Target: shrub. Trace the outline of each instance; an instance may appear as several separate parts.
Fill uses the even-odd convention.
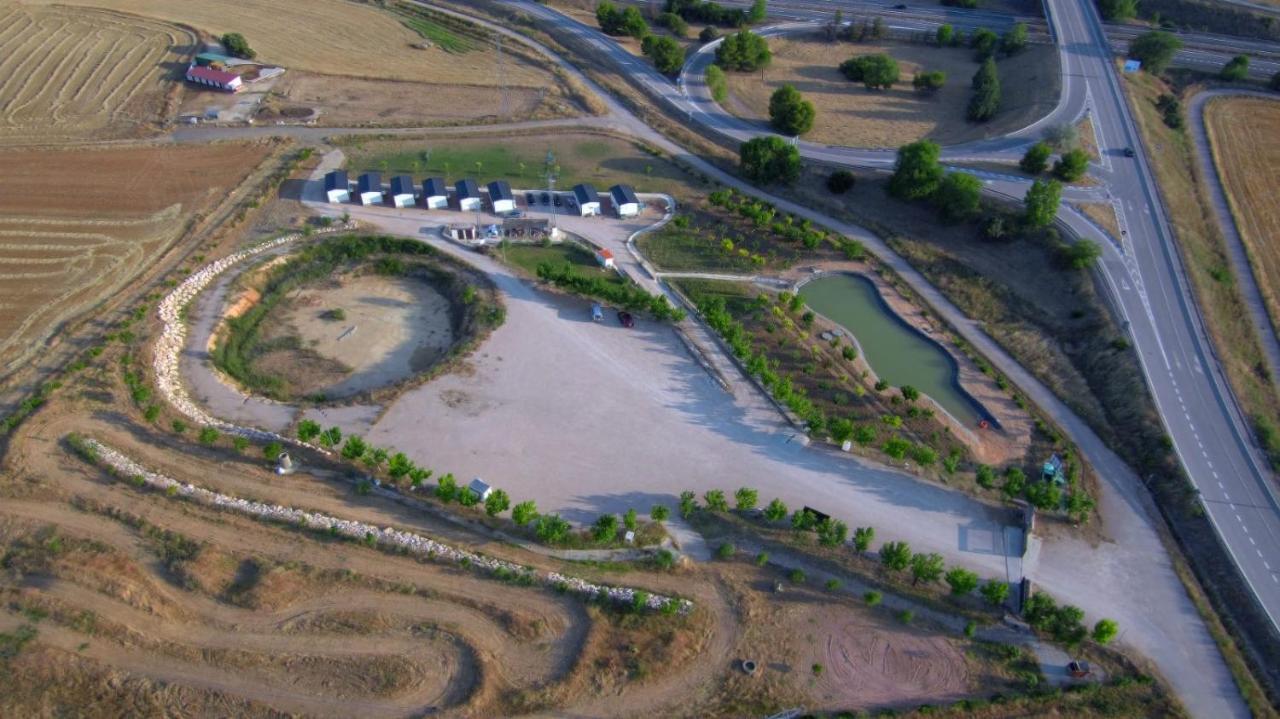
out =
[[[993,469],[987,465],[979,465],[976,471],[976,481],[981,487],[989,489],[994,486],[995,474]]]
[[[610,513],[601,515],[592,526],[592,536],[597,541],[610,541],[616,538],[618,530],[618,521],[616,515]]]
[[[653,506],[650,513],[651,520],[659,522],[664,521],[669,517],[669,507],[659,504]]]
[[[945,223],[957,223],[976,216],[979,210],[982,190],[982,183],[973,175],[961,172],[951,172],[946,175],[937,188],[932,199],[938,210],[940,216]]]
[[[970,45],[975,51],[976,60],[983,61],[991,60],[999,43],[999,38],[993,31],[983,28],[979,28],[972,33],[970,37]]]
[[[1043,172],[1048,166],[1048,161],[1052,154],[1052,149],[1048,143],[1042,141],[1036,143],[1030,147],[1024,155],[1019,164],[1021,169],[1025,172],[1032,175],[1037,175]]]
[[[732,558],[736,552],[735,546],[729,542],[723,542],[718,547],[716,551],[717,557],[722,560],[727,560]]]
[[[722,69],[717,65],[712,65],[707,68],[705,75],[705,80],[713,99],[718,103],[723,103],[727,97],[727,79]]]
[[[1062,154],[1059,160],[1054,164],[1053,175],[1064,182],[1073,182],[1083,177],[1087,171],[1089,160],[1088,155],[1083,149],[1075,148]]]
[[[879,553],[882,564],[892,571],[903,571],[911,564],[912,554],[909,546],[906,542],[894,541],[884,543],[881,547]]]
[[[722,490],[715,489],[707,491],[704,495],[704,500],[708,509],[712,511],[723,512],[727,512],[729,508],[725,494]]]
[[[862,82],[867,89],[877,89],[886,90],[890,88],[899,80],[900,72],[897,62],[891,57],[885,54],[872,54],[848,59],[839,66],[840,71],[848,80],[855,82]]]
[[[912,556],[910,566],[914,586],[923,580],[926,584],[938,581],[944,570],[944,561],[941,555],[934,553],[917,553]]]
[[[319,435],[322,431],[319,424],[309,419],[304,419],[298,424],[297,435],[302,442],[309,442]]]
[[[203,444],[208,445],[214,444],[220,438],[220,433],[212,427],[203,427],[198,434],[198,441]]]
[[[253,60],[256,56],[256,52],[250,47],[248,42],[242,34],[234,32],[230,32],[222,35],[220,41],[223,46],[229,55],[239,58]]]
[[[1248,79],[1249,60],[1248,56],[1242,55],[1237,55],[1227,62],[1220,71],[1220,78],[1225,81],[1230,82],[1241,82]]]
[[[655,69],[663,75],[672,76],[678,73],[685,61],[685,52],[683,47],[671,37],[650,35],[643,38],[642,52],[654,62]]]
[[[956,567],[952,569],[945,574],[944,579],[949,586],[952,594],[956,596],[963,596],[971,593],[979,586],[979,579],[976,573],[963,568]]]
[[[691,491],[683,491],[680,497],[680,513],[682,517],[687,519],[697,508],[696,495]]]
[[[498,489],[494,489],[489,493],[484,502],[486,514],[493,517],[508,509],[510,505],[510,500],[508,495],[504,490]]]
[[[187,425],[185,421],[178,419],[174,419],[171,424],[172,430],[176,433],[181,434],[185,432],[187,428]]]
[[[826,183],[827,190],[835,194],[844,194],[853,188],[856,183],[856,177],[850,170],[835,170],[828,177]]]
[[[771,95],[769,106],[770,125],[779,133],[790,136],[799,136],[812,129],[816,111],[813,103],[803,98],[799,91],[789,84],[784,84]]]
[[[569,523],[555,514],[541,515],[537,518],[535,525],[535,534],[542,541],[546,543],[560,543],[567,537],[570,529]]]
[[[249,441],[247,438],[240,436],[234,436],[232,439],[232,447],[237,452],[242,452],[249,447]]]
[[[898,615],[898,619],[904,624],[908,625],[912,623],[914,619],[914,612],[911,610],[902,610]]]
[[[825,517],[817,526],[817,531],[821,545],[831,547],[838,546],[844,542],[848,534],[848,530],[847,526],[844,522]]]
[[[1084,270],[1092,267],[1102,253],[1101,247],[1094,241],[1083,238],[1071,243],[1063,243],[1060,247],[1060,256],[1067,267],[1076,270]]]
[[[770,135],[751,139],[740,146],[740,169],[747,178],[762,184],[778,183],[789,184],[799,178],[801,163],[798,149],[776,135]]]
[[[768,563],[769,559],[769,555],[765,552],[762,551],[756,555],[755,560],[756,565],[760,567],[764,567]]]
[[[882,596],[880,592],[872,590],[870,590],[864,593],[863,598],[867,605],[873,607],[878,606],[882,601]]]
[[[789,581],[794,584],[802,584],[806,582],[807,578],[805,572],[798,568],[791,570],[788,575]]]
[[[460,491],[455,478],[450,472],[438,478],[438,484],[435,491],[436,496],[444,503],[449,503],[458,497]]]
[[[868,551],[871,543],[874,541],[875,531],[873,527],[860,527],[855,529],[853,537],[853,545],[856,552],[860,553],[864,553]]]
[[[939,162],[940,145],[927,140],[922,140],[899,148],[894,172],[888,183],[888,191],[896,197],[909,200],[921,199],[932,196],[941,182],[945,171]]]
[[[753,488],[741,487],[735,493],[735,502],[736,508],[740,511],[748,511],[753,509],[757,506],[758,500],[758,492]]]
[[[767,42],[763,37],[744,29],[725,38],[716,49],[716,63],[725,69],[746,72],[753,72],[767,66],[771,62],[772,54]]]
[[[998,112],[1001,102],[1001,89],[998,74],[994,60],[988,56],[974,76],[972,82],[973,93],[966,111],[967,119],[972,122],[984,122],[992,118]]]
[[[807,509],[796,510],[792,515],[791,520],[792,528],[797,531],[808,531],[814,529],[817,524],[817,517],[813,512]]]
[[[1091,635],[1093,640],[1100,644],[1107,644],[1111,642],[1118,633],[1118,624],[1113,620],[1104,618],[1100,620],[1095,624]]]
[[[1021,51],[1026,47],[1028,39],[1027,25],[1024,23],[1019,22],[1010,27],[1001,38],[1001,49],[1008,55],[1014,55]]]
[[[1172,60],[1177,51],[1182,47],[1182,42],[1175,36],[1166,32],[1154,31],[1143,34],[1131,42],[1129,49],[1129,56],[1140,61],[1145,71],[1152,74],[1161,74]]]
[[[787,505],[777,498],[775,498],[764,508],[764,515],[765,519],[771,522],[777,522],[787,517],[789,511]]]
[[[524,526],[538,517],[538,513],[536,507],[536,503],[531,500],[526,500],[515,505],[512,511],[512,518],[515,523],[520,526]]]
[[[990,580],[983,585],[980,592],[985,600],[990,604],[994,606],[1001,606],[1007,600],[1010,588],[1006,582],[995,580]]]
[[[602,31],[612,36],[630,36],[638,38],[644,37],[648,31],[648,26],[643,17],[637,8],[630,6],[622,10],[609,0],[604,0],[598,5],[596,13],[597,21]]]
[[[713,41],[719,38],[720,34],[719,30],[715,27],[711,25],[707,25],[699,34],[699,40],[705,44]]]
[[[937,69],[932,71],[923,71],[916,73],[913,77],[912,84],[915,89],[923,93],[933,93],[941,89],[944,85],[946,81],[946,73]]]

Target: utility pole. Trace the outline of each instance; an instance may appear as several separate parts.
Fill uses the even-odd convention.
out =
[[[500,88],[500,112],[499,117],[505,120],[508,113],[508,90],[507,79],[504,70],[504,58],[502,50],[503,36],[501,33],[496,33],[496,42],[497,60],[496,64]]]
[[[554,188],[557,178],[555,160],[553,152],[549,149],[546,156],[545,163],[545,168],[548,191],[551,201],[551,211],[552,213],[551,226],[552,233],[557,227],[557,222],[555,196]]]

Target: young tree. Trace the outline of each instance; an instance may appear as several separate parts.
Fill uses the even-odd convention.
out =
[[[800,509],[793,513],[791,519],[792,529],[799,531],[806,531],[814,529],[818,522],[816,515],[811,511],[807,509]]]
[[[890,56],[881,53],[854,57],[840,64],[839,69],[846,78],[854,82],[862,82],[867,89],[879,89],[886,90],[899,80],[900,72],[897,62]]]
[[[797,136],[806,133],[812,128],[816,111],[812,102],[804,99],[792,85],[785,84],[772,94],[769,105],[770,125],[782,135]]]
[[[988,580],[982,587],[980,592],[985,600],[993,606],[999,606],[1004,604],[1008,597],[1010,589],[1008,583],[995,580]]]
[[[1046,227],[1052,222],[1058,211],[1061,197],[1061,184],[1055,180],[1044,181],[1036,179],[1027,192],[1024,199],[1025,208],[1024,217],[1027,223],[1033,227]]]
[[[979,579],[977,574],[966,569],[956,567],[947,572],[944,578],[946,582],[950,587],[952,594],[956,596],[965,596],[973,592],[979,586]]]
[[[352,435],[348,437],[341,451],[341,456],[345,459],[351,461],[361,458],[368,450],[368,445],[361,437]]]
[[[975,176],[960,172],[951,172],[944,177],[932,197],[944,222],[949,223],[961,222],[975,216],[979,209],[981,196],[982,184]],[[913,388],[903,387],[903,397],[912,401],[920,394]],[[913,396],[908,396],[907,389],[910,389]]]
[[[725,69],[746,72],[752,72],[768,66],[772,56],[767,42],[763,37],[744,29],[725,38],[716,50],[716,63]]]
[[[1006,55],[1014,55],[1021,51],[1026,47],[1028,40],[1028,35],[1027,26],[1023,23],[1019,22],[1014,24],[1003,36],[1001,40],[1001,48]]]
[[[998,112],[1001,102],[1001,88],[995,61],[989,56],[983,63],[973,77],[972,83],[973,93],[966,114],[968,120],[974,122],[984,122],[994,116]]]
[[[669,509],[666,505],[657,504],[652,507],[650,513],[651,519],[656,522],[661,522],[667,520],[670,514]]]
[[[820,544],[824,546],[838,546],[844,542],[848,535],[848,529],[846,524],[840,521],[827,518],[818,523],[817,530]]]
[[[949,24],[942,24],[937,30],[935,34],[935,41],[938,46],[942,47],[949,46],[954,41],[954,28]]]
[[[321,426],[313,420],[305,419],[299,423],[297,430],[297,435],[300,441],[305,442],[309,442],[321,433]]]
[[[679,15],[672,12],[664,12],[658,16],[656,21],[658,25],[667,28],[670,32],[677,37],[682,38],[686,37],[688,32],[688,23]]]
[[[1053,175],[1064,182],[1073,182],[1083,177],[1088,170],[1089,156],[1083,149],[1077,148],[1063,153],[1053,167]]]
[[[1022,495],[1025,489],[1026,478],[1022,470],[1016,467],[1009,467],[1005,473],[1005,481],[1001,489],[1004,494],[1010,498],[1015,498]]]
[[[704,495],[704,500],[706,505],[709,510],[719,512],[728,512],[728,505],[725,494],[722,490],[716,489],[707,491]]]
[[[789,511],[786,505],[779,498],[775,498],[764,508],[764,515],[765,519],[771,522],[779,522],[787,516]]]
[[[642,52],[654,62],[655,68],[659,73],[669,76],[677,74],[683,66],[685,59],[685,51],[678,41],[670,37],[649,35],[642,40]]]
[[[1241,82],[1248,79],[1249,61],[1248,56],[1242,55],[1237,55],[1227,62],[1220,71],[1220,78],[1225,81],[1232,82]]]
[[[1143,34],[1131,42],[1129,49],[1129,56],[1140,61],[1147,72],[1151,74],[1161,74],[1172,60],[1177,51],[1182,47],[1182,42],[1175,36],[1169,33],[1160,31],[1154,31]]]
[[[855,529],[853,536],[853,545],[856,552],[860,553],[866,553],[874,539],[875,535],[875,531],[873,527],[860,527]]]
[[[879,553],[882,564],[892,571],[903,571],[911,564],[912,554],[909,545],[905,542],[895,541],[884,543],[881,547]]]
[[[736,508],[740,511],[749,511],[755,508],[758,502],[758,492],[754,489],[746,487],[741,487],[735,493],[735,500]]]
[[[249,45],[246,39],[241,33],[231,32],[221,36],[220,41],[223,46],[231,56],[250,60],[256,58],[256,53]]]
[[[1062,259],[1069,268],[1076,270],[1083,270],[1091,268],[1102,253],[1101,246],[1089,239],[1082,238],[1074,242],[1064,244],[1061,248]],[[1055,495],[1049,495],[1043,501],[1052,502],[1056,507]]]
[[[939,162],[940,146],[925,139],[899,148],[894,172],[888,183],[888,191],[895,197],[911,200],[927,198],[933,194],[942,180],[944,171]]]
[[[524,526],[538,517],[538,514],[535,501],[530,500],[526,500],[515,505],[512,511],[512,518],[515,523],[520,526]]]
[[[944,86],[946,79],[946,75],[943,71],[937,70],[931,71],[923,71],[916,73],[913,77],[912,84],[915,89],[923,93],[929,94],[936,92]]]
[[[910,566],[914,586],[923,580],[926,584],[938,581],[941,577],[945,567],[943,557],[936,553],[917,553],[912,556]]]
[[[707,25],[699,34],[699,41],[705,44],[713,41],[719,38],[720,34],[719,30],[714,25]]]
[[[594,524],[592,528],[592,538],[599,542],[608,541],[615,539],[617,535],[618,521],[616,515],[610,513],[601,515]]]
[[[399,479],[409,474],[415,466],[403,452],[398,452],[388,458],[388,473],[394,479]]]
[[[631,531],[636,531],[638,524],[637,513],[634,508],[630,508],[623,514],[623,525],[626,530]]]
[[[1099,644],[1108,644],[1115,638],[1118,633],[1118,624],[1113,620],[1104,618],[1098,621],[1094,626],[1092,633],[1092,639]]]
[[[686,519],[696,511],[698,506],[695,493],[687,490],[681,493],[680,498],[680,503],[679,507],[681,516]]]
[[[570,529],[569,523],[556,515],[539,515],[535,524],[535,534],[542,542],[553,544],[561,542],[567,537]]]
[[[727,97],[727,78],[722,69],[717,65],[714,64],[707,67],[705,75],[705,80],[713,99],[718,103],[723,103]]]
[[[443,502],[449,503],[459,496],[459,489],[455,479],[451,473],[447,473],[438,479],[438,485],[435,491],[437,497]]]
[[[1020,162],[1020,168],[1025,172],[1032,175],[1039,175],[1047,168],[1049,159],[1052,154],[1052,149],[1048,143],[1041,141],[1031,146],[1024,155]]]
[[[732,558],[736,552],[736,548],[731,542],[722,542],[716,550],[717,557],[722,560],[727,560]]]
[[[978,28],[970,37],[970,45],[975,51],[977,61],[983,61],[989,59],[995,52],[999,44],[999,38],[993,31],[983,28]]]
[[[489,493],[484,502],[486,513],[490,516],[496,516],[510,507],[510,500],[508,495],[503,489],[494,489]]]
[[[753,138],[740,146],[740,169],[749,179],[762,184],[770,184],[774,183],[789,184],[799,177],[801,162],[798,149],[777,136],[772,135]]]
[[[766,20],[767,10],[766,0],[754,0],[749,9],[745,11],[744,18],[745,22],[749,24],[757,24]]]

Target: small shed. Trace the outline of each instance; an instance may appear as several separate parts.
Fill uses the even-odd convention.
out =
[[[383,200],[383,195],[380,172],[367,172],[359,176],[357,182],[357,191],[360,202],[363,205],[380,204]]]
[[[471,179],[463,179],[455,183],[455,190],[457,197],[458,205],[458,209],[464,211],[479,211],[482,206],[482,200],[480,191],[476,182]]]
[[[350,186],[347,172],[344,170],[335,170],[326,173],[324,183],[327,201],[331,203],[340,203],[350,201]]]
[[[615,267],[615,259],[613,254],[609,249],[600,248],[593,253],[596,260],[603,268],[612,269]]]
[[[475,494],[479,501],[484,502],[493,491],[491,486],[478,477],[475,477],[468,485],[468,490]]]
[[[579,210],[580,216],[592,216],[600,214],[600,201],[599,196],[595,189],[592,185],[585,183],[581,183],[573,186],[573,195]]]
[[[236,74],[192,64],[186,72],[185,79],[189,82],[230,92],[238,92],[242,86],[242,79]]]
[[[391,180],[391,200],[393,205],[398,208],[409,207],[413,206],[415,202],[415,192],[413,179],[407,175],[396,175]]]
[[[640,214],[641,206],[633,188],[629,185],[618,184],[610,187],[610,196],[614,211],[620,219],[630,217]]]
[[[516,204],[514,196],[508,182],[504,180],[496,180],[489,183],[487,187],[492,209],[495,214],[503,214],[511,212],[516,209]]]
[[[429,178],[424,181],[422,186],[423,190],[422,196],[427,209],[448,209],[448,192],[446,182],[441,178]]]
[[[209,52],[203,52],[196,55],[194,59],[194,64],[200,67],[212,67],[216,69],[224,68],[231,64],[232,58],[219,53]]]

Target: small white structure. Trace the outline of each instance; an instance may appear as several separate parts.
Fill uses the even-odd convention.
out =
[[[407,175],[399,175],[392,178],[391,183],[391,201],[394,207],[401,208],[414,206],[415,202],[414,185],[412,178]]]
[[[455,183],[455,189],[457,196],[459,210],[466,211],[479,211],[482,207],[482,199],[480,191],[476,182],[470,179],[463,179]]]
[[[448,209],[448,192],[446,182],[441,178],[430,178],[423,181],[423,191],[422,195],[424,204],[427,209]]]
[[[478,477],[475,477],[468,485],[467,489],[476,495],[480,502],[484,502],[493,491],[491,486]]]
[[[497,180],[488,184],[487,188],[489,195],[491,207],[494,214],[505,214],[515,211],[516,207],[515,199],[509,184],[504,180]]]
[[[357,194],[362,205],[371,205],[383,203],[383,194],[380,173],[374,172],[368,172],[359,176],[357,182]]]
[[[594,187],[589,184],[583,183],[573,186],[573,195],[579,210],[580,216],[595,216],[600,214],[601,208],[599,196]]]
[[[610,195],[613,208],[619,218],[625,218],[637,215],[641,210],[641,206],[633,188],[628,185],[618,184],[610,188]]]
[[[596,260],[603,268],[612,269],[615,267],[615,259],[613,254],[610,250],[601,248],[595,251],[594,256]]]
[[[239,91],[242,86],[242,79],[234,73],[203,66],[192,64],[185,73],[185,79],[189,82],[234,93]]]
[[[325,174],[325,190],[328,203],[341,203],[350,201],[350,189],[348,176],[346,170],[335,170]]]

